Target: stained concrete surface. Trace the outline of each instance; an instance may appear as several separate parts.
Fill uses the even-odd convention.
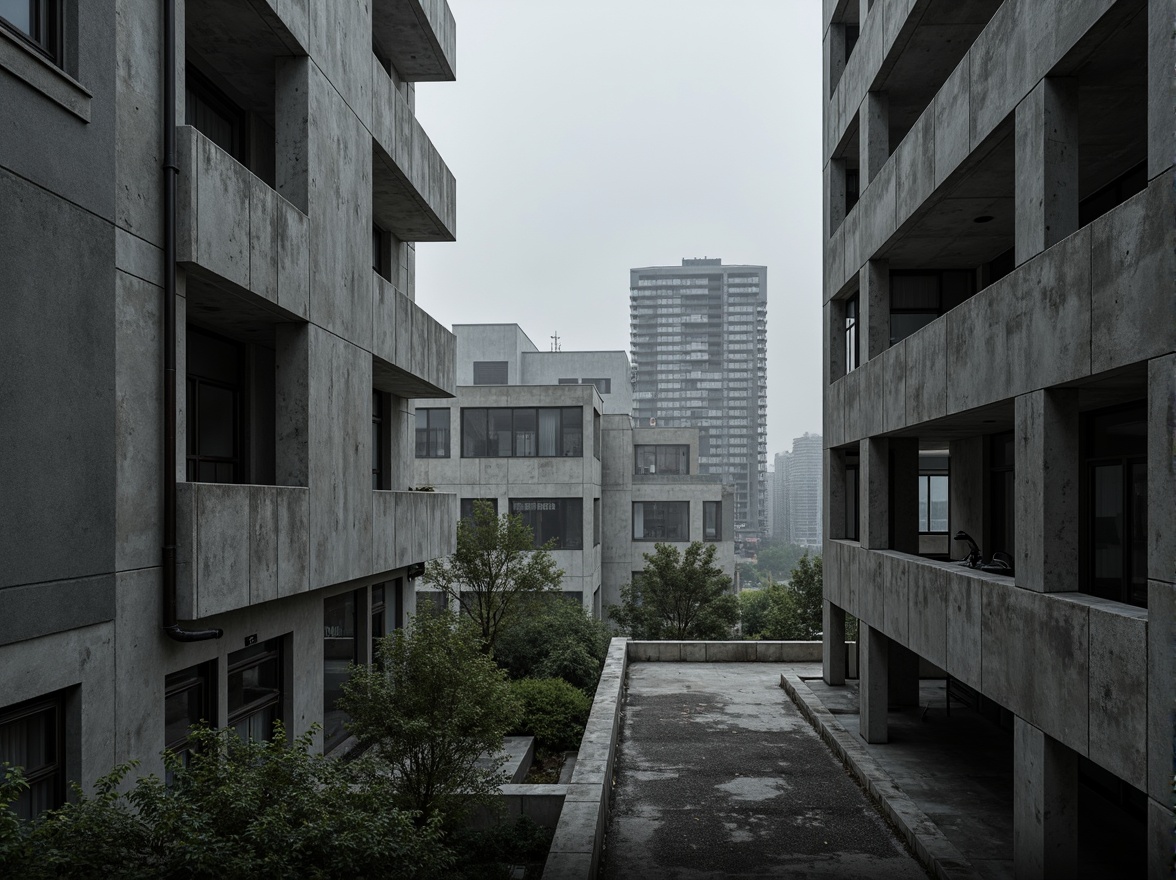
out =
[[[756,663],[634,663],[629,669],[614,794],[601,875],[605,878],[798,877],[921,879],[927,875],[782,691],[778,683],[783,667],[819,675],[817,665]]]
[[[874,745],[858,740],[877,764],[934,824],[980,875],[988,880],[1013,880],[1013,733],[981,714],[953,700],[949,716],[943,680],[921,681],[919,708],[888,712],[889,743]],[[1079,880],[1142,877],[1146,874],[1146,843],[1142,823],[1130,819],[1086,785],[1079,786]],[[844,686],[832,687],[801,672],[809,689],[847,731],[858,731],[858,682],[851,680]]]

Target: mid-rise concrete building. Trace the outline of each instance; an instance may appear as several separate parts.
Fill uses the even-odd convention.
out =
[[[639,425],[699,428],[700,435],[699,465],[701,473],[718,475],[735,488],[735,528],[741,538],[763,535],[766,527],[766,325],[766,266],[723,265],[720,259],[682,259],[682,265],[631,269],[630,287],[630,346],[635,375],[633,415]]]
[[[555,539],[554,560],[565,572],[562,589],[599,617],[620,600],[620,590],[645,564],[643,553],[652,552],[655,541],[683,546],[693,540],[718,543],[717,565],[734,575],[733,492],[718,476],[698,474],[698,430],[685,428],[633,428],[629,358],[621,351],[540,351],[516,323],[489,325],[456,325],[458,386],[454,400],[421,401],[417,408],[416,483],[459,496],[461,516],[471,515],[475,499],[491,500],[497,512],[521,515],[534,532],[536,546]]]
[[[824,18],[825,680],[839,685],[845,678],[844,621],[847,612],[861,620],[861,735],[869,742],[886,742],[888,708],[917,701],[919,657],[946,672],[953,693],[993,719],[992,734],[1013,743],[1013,856],[1017,877],[1074,877],[1088,830],[1114,828],[1125,871],[1169,878],[1173,859],[1173,710],[1176,703],[1176,293],[1173,70],[1176,63],[1173,0],[929,0],[829,0]]]
[[[454,388],[454,338],[415,301],[414,243],[455,238],[454,178],[414,116],[415,82],[454,79],[455,24],[445,0],[312,0],[300,4],[123,0],[0,5],[0,441],[0,760],[23,765],[33,786],[17,807],[27,816],[62,802],[70,779],[86,785],[118,763],[138,758],[141,772],[161,773],[164,746],[183,751],[188,725],[200,719],[268,738],[277,719],[295,736],[322,723],[316,744],[333,751],[346,739],[334,704],[349,661],[368,662],[373,639],[413,610],[411,575],[428,558],[453,551],[453,496],[410,492],[415,398],[449,396]]]

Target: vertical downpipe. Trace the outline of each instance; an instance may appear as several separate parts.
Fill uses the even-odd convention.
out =
[[[162,121],[164,148],[163,173],[164,229],[164,304],[163,311],[164,333],[163,405],[164,427],[163,501],[164,511],[162,561],[163,609],[163,629],[167,636],[176,641],[189,642],[220,638],[224,634],[222,629],[189,630],[182,628],[177,622],[177,585],[176,530],[177,508],[176,446],[177,440],[176,368],[176,197],[178,170],[176,151],[175,0],[162,0],[163,24],[163,117]]]

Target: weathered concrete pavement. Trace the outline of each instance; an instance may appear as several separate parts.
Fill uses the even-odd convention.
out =
[[[791,877],[796,878],[862,878],[923,880],[927,876],[778,686],[782,665],[766,663],[635,663],[630,666],[613,803],[601,876],[609,878]]]

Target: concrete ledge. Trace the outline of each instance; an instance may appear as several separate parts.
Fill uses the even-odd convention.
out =
[[[628,661],[635,662],[822,662],[821,641],[741,641],[627,641]]]
[[[570,782],[567,786],[543,786],[547,789],[563,788],[563,801],[543,876],[544,880],[587,880],[596,877],[606,829],[622,701],[628,664],[627,638],[614,638],[611,642]]]
[[[565,803],[568,786],[557,784],[503,784],[488,805],[479,805],[473,812],[470,825],[475,828],[489,828],[501,819],[511,824],[524,816],[541,826],[550,829],[556,828]]]
[[[881,811],[899,831],[920,860],[938,880],[979,880],[980,875],[938,828],[898,787],[887,773],[876,764],[857,735],[846,731],[828,709],[821,704],[801,678],[794,673],[784,672],[779,683],[820,736],[877,804]]]

